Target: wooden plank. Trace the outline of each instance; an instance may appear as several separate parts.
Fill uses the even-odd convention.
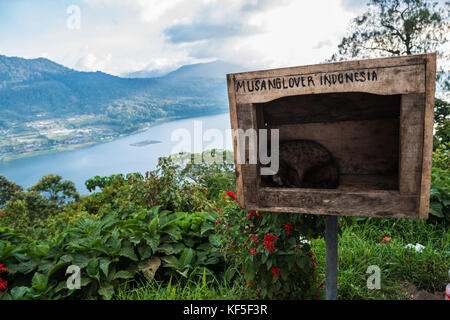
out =
[[[350,70],[339,72],[324,72],[314,73],[304,70],[305,73],[293,73],[289,75],[273,77],[269,75],[264,76],[260,78],[253,78],[246,80],[235,80],[234,85],[237,103],[261,103],[287,96],[311,94],[346,92],[362,92],[387,95],[404,94],[415,92],[421,93],[425,92],[425,65],[416,65],[382,68]]]
[[[399,190],[401,194],[408,195],[419,194],[421,186],[422,164],[423,125],[425,98],[424,94],[409,94],[402,96],[400,118],[400,153],[399,176]]]
[[[425,79],[426,83],[426,88],[424,124],[423,152],[422,169],[422,174],[420,195],[419,216],[420,219],[427,219],[429,214],[430,187],[431,181],[432,154],[433,150],[433,135],[434,113],[435,88],[436,80],[436,54],[435,53],[427,55],[426,68],[426,75]]]
[[[401,196],[398,191],[358,192],[347,192],[336,190],[299,189],[273,188],[260,188],[259,195],[259,204],[258,209],[262,211],[276,211],[306,213],[326,215],[383,217],[392,218],[396,217],[401,218],[418,218],[418,196]]]
[[[258,164],[253,164],[250,160],[250,151],[254,152],[258,151],[257,138],[254,142],[255,144],[252,148],[250,139],[244,139],[239,141],[245,145],[241,147],[238,140],[234,150],[237,155],[236,159],[240,159],[240,178],[243,182],[240,196],[244,199],[243,205],[248,206],[253,206],[257,204],[256,196],[259,183]],[[251,104],[236,104],[236,110],[238,122],[236,129],[241,129],[243,132],[257,128],[257,117],[255,107]],[[245,154],[241,156],[241,152],[245,152]]]
[[[281,125],[306,123],[329,122],[382,119],[399,117],[400,113],[400,107],[401,95],[375,95],[366,93],[357,92],[353,93],[342,93],[320,94],[291,96],[285,97],[262,104],[257,104],[257,108],[263,108],[264,119],[269,127],[275,127]]]
[[[242,176],[242,169],[240,164],[238,163],[237,158],[238,157],[237,146],[238,141],[236,136],[233,136],[234,164],[235,162],[236,186],[237,198],[239,203],[241,207],[245,207],[245,198],[244,191],[243,185],[244,187],[244,182]],[[236,130],[238,127],[238,119],[237,115],[235,95],[234,88],[234,81],[231,76],[227,75],[228,96],[230,113],[230,121],[232,130]]]
[[[400,66],[425,64],[428,62],[429,56],[434,54],[419,54],[413,55],[371,59],[355,60],[339,62],[328,63],[291,67],[261,70],[228,74],[237,80],[249,79],[257,77],[262,77],[267,75],[274,76],[284,76],[292,74],[300,74],[306,71],[315,73],[322,72],[329,72],[350,70],[354,70],[364,68],[379,68]]]

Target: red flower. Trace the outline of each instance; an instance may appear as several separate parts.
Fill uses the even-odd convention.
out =
[[[216,223],[220,223],[221,221],[221,219],[217,219],[216,222]]]
[[[318,262],[314,257],[313,259],[313,254],[310,250],[310,252],[308,252],[308,256],[309,256],[313,265],[313,268]]]
[[[254,248],[250,248],[249,250],[252,255],[253,257],[253,255],[257,255],[259,253],[257,248],[256,247]]]
[[[229,230],[227,229],[231,228],[231,226],[227,226],[225,230]]]
[[[318,290],[319,289],[323,288],[324,284],[322,283],[318,286]]]
[[[274,212],[278,215],[279,215],[279,212]]]
[[[275,249],[273,239],[278,239],[276,236],[268,234],[266,234],[264,240],[264,249],[266,250],[270,253],[274,252]]]
[[[247,286],[251,287],[251,283],[249,279],[246,284]]]
[[[249,236],[253,244],[254,242],[255,244],[259,242],[258,237],[258,235],[254,234],[250,234]]]
[[[317,293],[316,298],[320,300],[321,299],[321,295],[319,293],[318,295]]]
[[[2,279],[1,277],[0,280],[0,292],[4,291],[5,289],[6,291],[7,285],[7,281]]]
[[[261,217],[261,215],[255,211],[251,211],[247,216],[247,219],[251,217],[253,215],[257,215],[255,216]]]
[[[387,236],[383,237],[383,238],[381,242],[384,243],[390,243],[391,242],[391,238]]]
[[[223,213],[223,211],[218,208],[217,210],[219,214]]]
[[[282,227],[287,230],[286,231],[286,232],[289,237],[290,231],[290,230],[294,230],[294,229],[291,224],[290,222],[288,223],[287,223]]]
[[[227,191],[225,195],[224,196],[224,197],[229,196],[232,200],[236,200],[236,198],[237,192],[236,194],[231,191]]]
[[[0,216],[3,216],[1,213]]]
[[[9,269],[4,268],[2,263],[1,265],[0,263],[0,271],[6,271]]]
[[[274,275],[273,278],[274,278],[280,274],[280,268],[272,267],[271,270],[272,271]]]

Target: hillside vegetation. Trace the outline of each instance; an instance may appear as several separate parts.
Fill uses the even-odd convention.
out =
[[[239,67],[218,62],[185,66],[163,77],[150,79],[142,78],[122,78],[99,72],[80,72],[65,67],[44,58],[32,59],[0,56],[0,160],[7,160],[23,156],[55,150],[65,150],[89,144],[108,141],[122,135],[141,130],[158,121],[224,112],[228,110],[225,72]]]

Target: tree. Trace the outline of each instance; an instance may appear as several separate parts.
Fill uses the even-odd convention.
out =
[[[334,61],[357,57],[362,58],[368,58],[376,56],[392,56],[416,54],[436,51],[441,58],[443,54],[442,49],[444,45],[448,41],[447,37],[450,31],[448,11],[438,7],[438,3],[427,0],[369,0],[367,12],[352,21],[351,30],[355,30],[350,36],[344,37],[338,47],[338,54],[334,54],[330,60]],[[450,2],[446,2],[447,7]]]
[[[28,191],[35,191],[39,192],[45,196],[49,201],[59,206],[64,205],[65,201],[72,198],[76,201],[78,201],[80,197],[73,182],[69,180],[62,180],[62,176],[58,175],[49,174],[44,176],[33,186]]]
[[[0,176],[0,207],[4,206],[7,202],[11,200],[16,194],[23,191],[23,188],[15,183],[10,181],[5,177],[1,175]]]
[[[352,34],[343,38],[338,47],[338,53],[334,54],[330,60],[335,61],[354,58],[366,58],[417,54],[436,51],[438,56],[438,64],[437,81],[441,90],[445,92],[450,90],[450,72],[448,72],[450,58],[450,54],[445,51],[445,44],[449,42],[448,35],[450,34],[449,11],[439,7],[437,2],[429,0],[368,0],[368,10],[363,14],[352,21],[351,26]],[[450,133],[450,106],[448,102],[437,98],[435,104],[435,115],[436,131],[434,143],[435,147],[443,143],[448,144]],[[450,6],[450,2],[446,1],[446,6]]]

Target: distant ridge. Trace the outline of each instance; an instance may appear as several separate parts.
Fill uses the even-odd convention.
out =
[[[172,72],[166,75],[166,77],[181,77],[186,78],[188,77],[195,78],[199,77],[204,78],[221,78],[225,80],[226,74],[246,71],[245,68],[235,64],[228,63],[223,61],[217,60],[217,61],[206,63],[201,63],[183,66]]]
[[[238,65],[226,62],[219,60],[211,62],[205,63],[200,63],[188,65],[185,65],[175,70],[170,72],[166,72],[161,70],[143,70],[131,73],[124,75],[125,77],[130,78],[147,78],[168,77],[191,78],[212,78],[216,79],[220,78],[225,79],[226,73],[232,73],[246,71],[246,68]]]
[[[228,110],[225,73],[241,69],[237,66],[219,61],[209,63],[184,66],[162,77],[152,78],[123,78],[100,72],[81,72],[66,67],[45,58],[29,59],[0,55],[0,124],[7,127],[15,123],[32,120],[34,116],[44,114],[48,117],[63,117],[85,114],[94,114],[113,119],[104,122],[121,122],[152,121],[156,119],[170,117],[185,117],[192,114],[197,115],[215,113]]]

